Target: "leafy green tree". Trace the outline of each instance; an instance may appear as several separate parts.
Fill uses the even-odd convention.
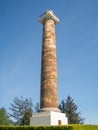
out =
[[[18,98],[20,97],[15,97],[13,101],[14,102],[9,105],[11,105],[9,109],[10,109],[12,113],[10,113],[8,114],[16,120],[15,123],[17,125],[29,125],[30,123],[30,117],[32,116],[33,108],[32,110],[33,104],[31,99],[26,99],[28,98],[23,99],[23,97]]]
[[[84,117],[83,119],[80,115],[82,114],[79,112],[77,112],[78,107],[77,106],[74,102],[74,100],[70,97],[72,96],[68,95],[67,99],[63,100],[62,101],[60,105],[59,104],[59,109],[60,109],[62,113],[66,113],[66,115],[68,118],[68,123],[71,124],[83,124],[84,122]]]
[[[9,117],[5,109],[6,108],[0,108],[0,125],[12,125],[13,123],[13,122]]]

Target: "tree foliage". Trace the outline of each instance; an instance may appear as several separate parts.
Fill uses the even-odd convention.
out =
[[[30,123],[30,117],[32,116],[33,108],[32,110],[33,104],[31,99],[26,99],[28,98],[23,99],[23,97],[18,98],[20,97],[15,97],[13,101],[14,102],[10,104],[10,108],[8,109],[10,109],[12,113],[9,113],[9,115],[15,119],[15,124],[18,125],[29,125]]]
[[[0,125],[12,125],[13,123],[13,122],[9,117],[5,109],[6,108],[0,108]]]
[[[68,123],[71,124],[83,124],[84,122],[84,117],[83,119],[80,115],[82,114],[79,112],[77,112],[78,107],[77,106],[74,102],[74,100],[70,97],[72,96],[68,95],[67,99],[63,100],[62,101],[60,105],[59,104],[59,109],[60,109],[62,113],[66,113],[66,115],[68,118]]]
[[[35,113],[40,112],[40,106],[38,102],[35,104],[34,110],[35,108]]]

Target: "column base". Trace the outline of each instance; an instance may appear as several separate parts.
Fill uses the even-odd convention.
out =
[[[52,111],[59,112],[61,111],[57,108],[47,107],[43,108],[42,109],[41,107],[40,112]]]
[[[30,120],[30,126],[44,126],[59,125],[64,125],[68,124],[68,120],[65,114],[63,113],[51,111],[46,111],[48,112],[40,112],[32,115],[31,119]]]

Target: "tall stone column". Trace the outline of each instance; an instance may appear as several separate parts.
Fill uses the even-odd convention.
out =
[[[56,53],[56,39],[55,28],[55,24],[59,22],[59,20],[54,14],[51,10],[46,10],[44,14],[42,14],[39,20],[43,25],[43,30],[42,47],[42,56],[41,73],[41,88],[40,93],[41,91],[40,96],[40,111],[59,111],[58,106],[58,94],[57,77],[57,70]]]
[[[39,20],[43,25],[43,30],[42,47],[42,54],[41,71],[41,79],[40,96],[40,112],[38,113],[33,113],[32,117],[30,119],[30,125],[33,126],[39,126],[56,125],[63,125],[68,124],[68,120],[65,114],[60,112],[58,108],[58,94],[57,77],[57,70],[56,53],[56,41],[55,26],[59,21],[59,20],[51,10],[46,10],[45,13],[40,16]]]

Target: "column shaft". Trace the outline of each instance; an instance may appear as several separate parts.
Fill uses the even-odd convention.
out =
[[[57,111],[58,105],[58,95],[57,78],[57,73],[56,56],[56,43],[55,28],[55,24],[53,20],[49,19],[48,20],[44,22],[43,27],[43,32],[42,49],[42,55],[41,72],[41,92],[40,96],[41,94],[40,101],[40,107],[42,111],[46,110],[50,110],[52,109]]]

